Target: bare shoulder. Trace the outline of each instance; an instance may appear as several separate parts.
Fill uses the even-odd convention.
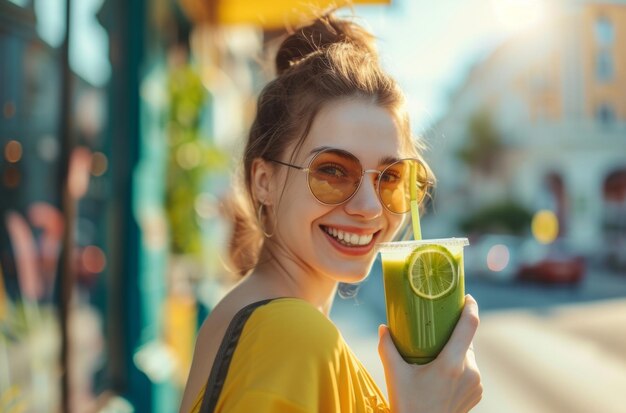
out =
[[[228,326],[233,317],[246,303],[240,303],[236,298],[236,294],[230,293],[224,297],[210,313],[203,323],[198,333],[196,344],[196,351],[204,349],[207,350],[207,345],[215,341],[221,341]]]

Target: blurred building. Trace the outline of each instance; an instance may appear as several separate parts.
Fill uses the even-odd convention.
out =
[[[518,203],[532,211],[551,209],[559,219],[560,235],[571,239],[578,248],[588,253],[603,253],[607,245],[617,253],[626,254],[626,30],[626,1],[609,1],[565,0],[553,3],[545,19],[536,26],[507,40],[474,66],[461,86],[452,94],[447,112],[430,133],[431,160],[439,179],[433,219],[439,223],[438,227],[450,230],[461,217],[486,205],[506,201]]]

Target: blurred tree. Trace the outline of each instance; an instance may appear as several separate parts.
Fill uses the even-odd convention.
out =
[[[468,165],[470,168],[486,175],[492,174],[495,170],[497,166],[497,162],[503,151],[503,146],[501,136],[492,118],[491,114],[488,110],[484,109],[475,113],[469,120],[467,130],[467,134],[468,138],[464,147],[459,150],[457,154],[458,158]]]
[[[517,235],[522,235],[529,229],[532,218],[532,213],[520,205],[510,201],[505,201],[494,204],[484,207],[461,221],[459,225],[464,233],[503,233]]]
[[[169,146],[166,196],[165,203],[170,229],[170,251],[175,254],[187,254],[199,256],[202,252],[202,239],[196,206],[204,181],[210,172],[216,169],[223,169],[228,163],[227,157],[222,151],[215,147],[207,137],[203,135],[200,127],[202,114],[208,102],[206,90],[202,84],[199,76],[191,65],[186,62],[186,57],[180,56],[170,69],[169,78],[169,99],[168,134]]]

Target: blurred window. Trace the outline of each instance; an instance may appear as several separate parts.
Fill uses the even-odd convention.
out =
[[[29,0],[9,0],[9,2],[21,7],[25,7],[30,5],[31,1]]]
[[[34,7],[37,22],[36,26],[37,32],[42,39],[51,46],[56,48],[62,45],[65,33],[65,3],[57,0],[53,1],[47,0],[35,0]],[[74,29],[72,32],[74,37],[77,36]]]
[[[614,65],[613,58],[612,54],[610,50],[600,50],[596,57],[596,76],[598,80],[604,82],[609,81],[613,79],[614,71]]]
[[[613,108],[610,104],[604,103],[597,108],[596,115],[596,119],[601,123],[605,125],[609,125],[613,123],[615,119],[615,112]]]
[[[613,45],[614,39],[614,30],[613,25],[608,18],[604,17],[600,17],[596,22],[595,27],[595,32],[596,40],[599,45],[604,47]]]

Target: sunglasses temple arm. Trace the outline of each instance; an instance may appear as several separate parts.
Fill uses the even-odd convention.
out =
[[[301,171],[308,172],[309,168],[302,167],[288,163],[284,162],[278,160],[270,159],[271,162],[274,162],[284,166],[290,167]]]

